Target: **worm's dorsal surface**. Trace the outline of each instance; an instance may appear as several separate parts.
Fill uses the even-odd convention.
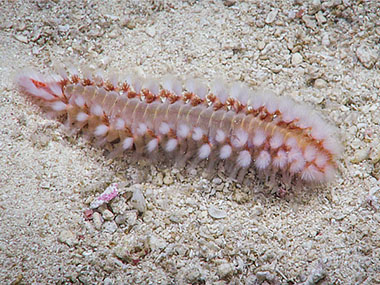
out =
[[[230,89],[220,82],[215,82],[210,88],[197,80],[190,79],[184,85],[173,77],[167,77],[161,85],[154,81],[129,76],[119,81],[114,79],[107,81],[100,76],[88,75],[82,77],[77,73],[68,75],[63,71],[58,75],[44,75],[31,71],[21,73],[17,78],[17,82],[22,91],[33,98],[44,109],[53,114],[66,116],[68,125],[72,127],[89,133],[104,143],[112,143],[114,157],[128,150],[133,149],[140,153],[148,154],[160,151],[177,155],[184,161],[191,159],[202,160],[207,159],[212,163],[229,160],[235,164],[235,170],[246,169],[252,166],[258,171],[286,176],[291,181],[300,181],[315,183],[323,183],[330,180],[335,175],[336,161],[341,147],[332,128],[317,114],[287,98],[277,96],[268,91],[262,92],[253,91],[241,84],[233,84]]]

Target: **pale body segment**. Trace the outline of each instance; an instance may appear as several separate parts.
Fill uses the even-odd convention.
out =
[[[179,161],[196,160],[209,160],[211,164],[221,161],[229,161],[235,165],[234,169],[247,169],[253,165],[258,172],[277,174],[289,177],[291,181],[302,181],[316,183],[321,183],[331,180],[335,173],[336,165],[335,161],[340,151],[340,146],[330,126],[316,114],[288,99],[277,96],[269,92],[254,92],[242,85],[235,84],[229,89],[222,83],[215,83],[210,89],[197,80],[186,82],[186,89],[182,88],[182,83],[171,77],[166,78],[162,86],[152,80],[146,81],[132,76],[120,81],[106,81],[99,77],[88,75],[83,79],[77,74],[67,76],[63,71],[59,75],[45,76],[32,72],[26,72],[18,77],[18,83],[23,91],[37,100],[38,104],[52,113],[67,116],[67,126],[89,133],[103,144],[107,143],[113,147],[112,156],[120,155],[125,151],[134,149],[138,153],[148,156],[157,152],[162,152],[177,156]]]

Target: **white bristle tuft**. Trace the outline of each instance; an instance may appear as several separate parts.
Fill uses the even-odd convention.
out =
[[[177,133],[178,137],[183,139],[187,137],[188,136],[190,132],[190,128],[185,124],[180,124],[178,128]]]
[[[103,124],[102,124],[98,126],[97,126],[94,132],[94,135],[97,136],[102,136],[106,135],[109,129],[109,127]]]
[[[198,141],[202,139],[203,135],[203,130],[199,127],[195,127],[197,128],[194,128],[192,136],[193,140]]]
[[[284,114],[288,112],[291,110],[295,103],[294,101],[289,98],[285,97],[278,97],[278,108],[281,113]]]
[[[108,81],[112,84],[114,88],[118,87],[119,79],[120,76],[119,75],[117,72],[114,72],[109,76],[109,80]]]
[[[182,93],[182,85],[180,81],[173,76],[171,75],[167,75],[163,80],[163,85],[162,83],[163,88],[173,93],[178,96],[180,96]]]
[[[266,168],[270,165],[271,159],[270,153],[268,151],[264,150],[262,150],[259,154],[255,160],[255,165],[258,169],[262,170]]]
[[[232,152],[232,147],[230,145],[226,144],[227,145],[222,146],[220,150],[220,156],[219,154],[220,159],[225,159],[229,158]]]
[[[133,89],[136,93],[140,93],[141,91],[143,81],[144,80],[139,77],[135,75],[127,75],[125,80]]]
[[[83,78],[86,79],[91,80],[92,82],[93,78],[93,71],[90,67],[86,66],[85,65],[82,69]]]
[[[102,116],[103,114],[103,110],[101,106],[97,104],[93,105],[92,105],[90,109],[92,111],[90,112],[97,116]]]
[[[162,122],[159,127],[159,130],[160,134],[164,135],[168,134],[170,130],[170,126],[167,123],[163,122]]]
[[[54,71],[62,77],[62,79],[68,79],[67,73],[63,64],[59,63],[54,63],[53,66]]]
[[[115,129],[118,130],[123,130],[125,127],[125,121],[123,119],[119,118],[117,118],[115,124]]]
[[[272,162],[275,167],[282,169],[284,169],[287,164],[288,158],[287,159],[287,154],[284,150],[280,149],[277,153],[277,154],[273,160],[273,162]]]
[[[133,139],[132,137],[128,137],[124,139],[122,145],[123,149],[126,150],[132,147],[133,145]]]
[[[61,98],[63,97],[62,89],[60,85],[55,82],[54,82],[50,84],[49,83],[49,87],[52,93],[57,96]]]
[[[138,135],[144,135],[148,130],[148,129],[147,125],[143,123],[139,123],[138,128],[137,126],[137,130],[136,130]]]
[[[204,144],[199,148],[198,155],[200,159],[204,159],[208,157],[209,156],[211,152],[211,148],[209,144]]]
[[[44,80],[41,75],[40,75],[36,73],[27,73],[22,75],[17,78],[17,81],[20,87],[26,92],[32,95],[43,99],[49,101],[55,99],[55,97],[51,94],[45,90],[41,88],[37,88],[30,78],[32,78],[36,81],[40,82],[44,82]]]
[[[276,132],[271,138],[269,142],[270,146],[272,149],[276,149],[283,145],[284,141],[284,137],[280,132]]]
[[[83,112],[81,112],[77,114],[76,119],[78,122],[84,122],[88,119],[89,115]]]
[[[147,145],[147,150],[149,153],[156,149],[158,145],[158,141],[159,142],[157,138],[155,138],[150,141],[149,142]]]
[[[315,166],[311,164],[304,169],[301,174],[301,179],[305,180],[306,181],[313,181],[317,180],[322,181],[323,179],[323,173],[320,172]]]
[[[305,160],[301,157],[299,157],[291,163],[289,170],[292,173],[297,173],[301,172],[304,168],[306,164]]]
[[[224,104],[228,98],[229,94],[228,93],[228,88],[225,84],[223,80],[219,79],[215,79],[211,84],[211,88],[210,92],[216,96],[220,101],[220,102]]]
[[[244,146],[247,143],[248,139],[248,133],[241,129],[238,129],[235,134],[232,136],[231,143],[235,148],[240,148]]]
[[[98,69],[94,72],[94,74],[93,79],[96,84],[99,85],[103,84],[104,80],[104,75],[102,70]]]
[[[75,103],[78,107],[83,108],[85,104],[85,101],[83,97],[81,96],[79,96],[75,98]]]
[[[303,158],[302,153],[302,151],[297,147],[292,147],[290,151],[288,153],[288,158],[289,162],[292,162],[299,159]]]
[[[147,78],[142,86],[143,89],[147,89],[152,93],[157,96],[159,94],[160,88],[159,84],[156,80],[152,78]]]
[[[226,137],[226,136],[225,132],[219,129],[216,132],[215,140],[219,143],[223,143],[225,141]]]
[[[264,100],[263,98],[264,96],[262,92],[257,92],[256,90],[250,97],[247,102],[247,104],[251,106],[254,110],[258,110],[260,108],[264,105]]]
[[[325,166],[328,160],[328,158],[325,154],[319,153],[318,152],[315,160],[315,165],[316,163],[317,167],[322,168]]]
[[[172,139],[174,138],[170,139],[169,139],[166,144],[165,149],[168,152],[172,152],[176,148],[178,144],[178,140],[176,139]]]
[[[66,104],[61,101],[55,101],[57,102],[53,102],[51,105],[51,108],[55,111],[59,112],[65,110],[67,106]]]
[[[245,168],[249,167],[250,164],[252,159],[251,156],[250,152],[246,150],[242,150],[244,151],[239,152],[239,154],[237,158],[237,164],[241,167]]]
[[[235,83],[231,86],[230,93],[231,97],[232,97],[238,100],[241,104],[246,105],[250,96],[250,92],[248,87],[244,84],[240,83]]]
[[[309,145],[305,148],[304,153],[304,157],[307,162],[311,162],[312,161],[316,158],[317,150],[314,146],[312,146]]]
[[[342,153],[343,149],[342,145],[337,143],[334,138],[330,137],[327,137],[323,142],[323,147],[327,150],[332,154],[338,156]]]
[[[259,147],[266,141],[267,137],[265,133],[262,129],[257,129],[253,137],[252,142],[254,146]]]
[[[296,138],[292,137],[291,137],[287,138],[287,139],[285,143],[286,146],[291,148],[296,147],[298,147],[298,143]]]
[[[185,86],[188,92],[194,93],[196,95],[200,98],[204,100],[208,92],[208,87],[199,80],[197,79],[191,78],[186,81]]]

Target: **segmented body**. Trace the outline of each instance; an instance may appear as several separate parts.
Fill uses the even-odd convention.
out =
[[[101,76],[87,75],[81,78],[78,72],[69,76],[61,70],[60,75],[46,76],[31,72],[26,72],[18,77],[18,83],[24,92],[36,99],[41,106],[58,115],[66,114],[69,126],[81,130],[87,131],[103,143],[110,143],[113,147],[112,156],[120,155],[127,150],[134,149],[138,152],[148,154],[158,152],[175,153],[181,162],[185,162],[190,159],[200,160],[207,159],[212,163],[228,160],[235,164],[235,171],[248,168],[252,165],[259,171],[281,174],[294,180],[322,183],[329,180],[334,176],[336,165],[335,159],[339,153],[340,145],[334,138],[332,128],[313,112],[289,99],[277,96],[269,92],[254,92],[242,85],[235,84],[229,89],[222,83],[216,82],[210,89],[198,81],[192,79],[186,83],[184,88],[180,82],[173,78],[166,78],[161,86],[152,80],[145,80],[130,76],[123,80],[104,81]]]

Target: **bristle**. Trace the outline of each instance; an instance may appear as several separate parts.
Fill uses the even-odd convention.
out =
[[[276,149],[280,147],[284,142],[284,137],[280,132],[276,132],[271,138],[270,141],[270,145],[272,149]]]
[[[115,126],[114,126],[116,130],[123,130],[125,127],[125,121],[123,119],[119,118],[117,118],[115,124]]]
[[[249,167],[250,164],[252,159],[251,158],[251,154],[246,150],[239,152],[239,154],[237,158],[237,164],[241,167],[245,168]]]
[[[266,135],[264,131],[260,129],[257,129],[254,134],[252,141],[252,142],[254,146],[259,147],[266,141]]]
[[[158,140],[159,139],[155,138],[150,141],[149,142],[147,145],[147,150],[149,153],[156,149],[158,145]]]
[[[240,148],[244,146],[247,142],[248,140],[248,133],[243,130],[239,129],[233,136],[231,140],[231,144],[236,148]]]
[[[122,146],[124,150],[130,149],[133,145],[133,139],[134,138],[128,137],[124,139],[122,143]]]
[[[101,116],[103,115],[103,111],[101,106],[97,104],[93,105],[92,105],[90,110],[91,110],[92,113],[97,116]]]
[[[224,104],[226,101],[228,97],[228,88],[224,82],[224,81],[220,79],[216,79],[211,85],[211,89],[210,92],[216,96],[219,100],[220,102]]]
[[[158,83],[155,79],[151,78],[147,78],[149,79],[146,79],[142,86],[143,89],[148,89],[152,94],[157,95],[159,94],[160,88],[159,84]]]
[[[105,136],[107,133],[109,128],[107,128],[109,127],[103,124],[100,124],[102,125],[97,126],[94,132],[94,135],[97,136]]]
[[[67,105],[61,101],[55,101],[57,102],[53,102],[51,105],[51,107],[53,110],[58,112],[63,111],[66,109]]]
[[[204,159],[208,157],[209,156],[211,152],[211,148],[209,144],[203,144],[199,149],[199,150],[198,154],[200,159]]]
[[[173,93],[178,96],[181,96],[182,92],[182,86],[181,82],[171,75],[169,75],[163,78],[163,88]]]
[[[178,144],[178,140],[176,139],[169,139],[167,142],[166,147],[165,145],[165,149],[167,152],[171,152],[175,150]]]
[[[266,168],[270,165],[271,160],[271,156],[269,152],[264,150],[262,150],[259,154],[255,160],[255,164],[258,169],[261,170],[265,169]]]
[[[75,98],[75,104],[79,107],[83,108],[85,104],[85,101],[83,97],[81,96],[79,96]]]
[[[180,124],[182,125],[179,125],[177,132],[178,137],[183,138],[183,139],[187,137],[188,136],[190,132],[190,128],[186,125],[184,124]]]
[[[277,153],[273,159],[273,166],[277,168],[284,169],[288,161],[287,154],[284,150],[280,149]]]
[[[219,143],[223,143],[225,140],[226,139],[226,135],[222,130],[218,129],[216,133],[215,140]]]
[[[208,89],[206,85],[199,80],[197,79],[191,78],[186,81],[185,86],[188,91],[195,94],[196,95],[200,98],[203,99],[205,98],[208,92]]]
[[[306,147],[304,151],[304,156],[306,161],[309,162],[313,161],[315,158],[317,154],[317,150],[314,146],[310,146],[310,145]]]
[[[146,124],[142,123],[139,123],[137,128],[136,130],[137,134],[141,136],[145,134],[146,133],[148,129]]]
[[[88,119],[89,115],[83,112],[81,112],[77,114],[76,119],[78,122],[84,122]]]
[[[220,159],[224,160],[225,159],[229,158],[232,152],[232,149],[230,145],[226,144],[227,145],[222,146],[220,150]]]
[[[195,128],[194,128],[192,136],[193,140],[198,141],[203,137],[203,130],[201,128],[197,127]]]
[[[168,134],[170,130],[170,126],[166,123],[164,122],[160,124],[159,129],[160,134],[164,135]]]

